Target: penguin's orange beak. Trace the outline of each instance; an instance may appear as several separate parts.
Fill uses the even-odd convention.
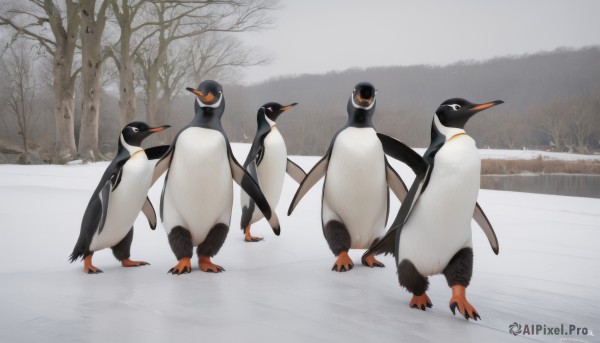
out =
[[[154,133],[159,132],[171,127],[170,125],[164,125],[162,126],[148,129],[148,131]]]
[[[356,96],[356,99],[359,104],[363,106],[370,106],[372,102],[373,102],[375,98],[374,97],[366,99],[361,96],[360,92],[358,92]]]
[[[193,93],[200,99],[202,103],[207,104],[211,104],[215,102],[216,101],[216,97],[211,93],[213,92],[208,92],[208,94],[204,94],[202,91],[192,88],[188,87],[185,89]]]
[[[297,103],[293,103],[291,104],[280,108],[281,111],[285,111],[290,109],[297,105]]]
[[[470,109],[472,111],[481,111],[489,108],[503,103],[503,101],[501,100],[498,100],[494,101],[478,105]]]

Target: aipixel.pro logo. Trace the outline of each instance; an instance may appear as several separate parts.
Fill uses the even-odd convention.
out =
[[[580,336],[593,336],[593,331],[585,327],[580,327],[573,324],[560,324],[560,326],[549,326],[545,324],[522,324],[515,322],[509,325],[509,333],[515,336],[520,335],[542,335],[546,336],[553,335],[571,336],[575,335]]]

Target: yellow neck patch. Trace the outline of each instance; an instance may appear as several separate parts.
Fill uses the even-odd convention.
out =
[[[131,157],[132,158],[136,157],[138,154],[143,153],[144,153],[144,152],[143,148],[142,150],[139,150],[134,153]]]
[[[449,141],[457,137],[462,135],[466,135],[466,133],[462,132],[464,133],[460,133],[453,135],[450,139],[446,140]]]

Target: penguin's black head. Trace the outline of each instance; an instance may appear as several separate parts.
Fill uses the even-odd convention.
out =
[[[365,82],[361,82],[356,85],[353,90],[350,98],[347,104],[348,120],[345,126],[358,127],[372,127],[372,117],[374,113],[376,104],[376,94],[377,92],[375,88],[371,83]]]
[[[158,127],[151,127],[144,122],[136,121],[128,124],[122,129],[121,134],[122,139],[126,145],[139,147],[144,139],[154,133],[162,131],[170,127],[170,125],[166,125]],[[118,142],[121,143],[121,140]]]
[[[462,98],[454,98],[444,101],[435,112],[441,124],[447,127],[450,127],[463,129],[469,119],[478,112],[503,103],[503,101],[499,100],[494,101],[481,104],[474,104]]]
[[[198,105],[202,108],[215,108],[220,107],[223,97],[223,91],[222,87],[218,82],[211,80],[206,80],[199,84],[199,85],[196,89],[189,87],[185,89],[193,93],[197,96],[197,101]]]
[[[275,102],[270,102],[265,104],[260,108],[264,110],[264,114],[267,118],[273,122],[275,122],[279,116],[280,115],[285,111],[290,109],[297,105],[297,103],[293,103],[289,105],[285,106]]]
[[[377,91],[371,83],[365,82],[361,82],[356,85],[352,93],[351,100],[353,107],[367,110],[371,108],[375,102],[375,98]]]

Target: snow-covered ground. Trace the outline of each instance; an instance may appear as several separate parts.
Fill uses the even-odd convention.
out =
[[[598,336],[514,336],[509,333],[509,324],[544,324],[548,327],[573,324],[600,333],[600,199],[594,199],[482,190],[479,201],[494,225],[500,241],[500,255],[494,256],[481,230],[474,224],[475,271],[467,296],[483,318],[476,323],[453,316],[448,307],[450,292],[442,276],[432,277],[429,295],[435,307],[424,312],[407,308],[411,296],[399,287],[392,256],[381,257],[387,268],[374,270],[360,265],[361,250],[350,252],[357,266],[347,274],[329,271],[334,260],[322,235],[320,219],[320,184],[310,191],[290,218],[285,215],[297,185],[288,177],[278,212],[282,225],[282,235],[276,238],[264,220],[257,224],[253,233],[266,237],[261,243],[245,243],[238,227],[240,218],[239,190],[236,186],[231,230],[224,246],[214,261],[227,269],[221,274],[202,273],[196,267],[191,274],[176,276],[165,273],[176,263],[162,226],[151,232],[143,215],[138,217],[131,258],[149,261],[151,266],[128,269],[120,267],[108,249],[94,254],[94,264],[104,270],[105,274],[85,275],[80,262],[69,264],[67,259],[78,236],[81,217],[90,195],[107,163],[70,166],[0,166],[0,342],[362,342],[507,342],[528,340],[585,342],[598,341]],[[292,158],[308,171],[316,161],[315,157]],[[151,189],[150,197],[158,207],[162,180]],[[407,184],[413,179],[409,169],[394,163]],[[241,161],[249,146],[236,144],[233,151]],[[393,200],[391,212],[394,216],[399,203]]]
[[[534,159],[541,158],[545,160],[583,161],[600,161],[600,155],[590,155],[561,152],[551,152],[535,150],[513,150],[491,149],[479,149],[481,158],[486,159]]]
[[[541,158],[545,160],[581,161],[600,161],[600,155],[590,155],[560,152],[554,152],[535,150],[515,150],[493,149],[479,149],[480,155],[482,159],[534,159]],[[426,149],[422,148],[413,149],[423,156]]]

